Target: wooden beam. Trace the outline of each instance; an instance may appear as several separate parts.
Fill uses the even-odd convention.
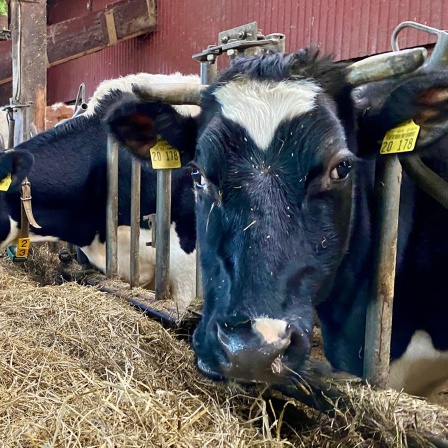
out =
[[[87,54],[95,52],[114,44],[153,31],[156,25],[156,14],[154,0],[121,0],[110,5],[103,9],[78,17],[47,26],[47,67],[51,67]],[[12,63],[11,50],[11,42],[3,40],[0,44],[0,84],[4,84],[11,80],[12,74],[11,67]]]
[[[12,54],[13,100],[14,104],[30,104],[30,107],[18,109],[15,115],[16,122],[15,139],[15,145],[29,138],[30,127],[33,122],[39,131],[45,130],[46,87],[47,83],[47,73],[46,4],[46,0],[36,0],[32,2],[16,0],[11,0],[11,24]]]

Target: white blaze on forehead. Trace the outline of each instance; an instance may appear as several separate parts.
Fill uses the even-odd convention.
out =
[[[223,115],[244,128],[260,149],[266,150],[273,139],[279,124],[285,121],[304,114],[314,109],[316,96],[322,89],[311,80],[285,81],[276,83],[261,81],[239,79],[228,83],[216,90],[214,94],[221,106]]]
[[[254,320],[252,327],[253,331],[259,335],[268,344],[273,344],[284,340],[284,337],[287,326],[287,322],[283,320],[268,318],[258,318]]]

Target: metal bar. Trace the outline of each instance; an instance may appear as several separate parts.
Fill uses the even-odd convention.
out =
[[[196,84],[178,83],[172,83],[170,84],[151,84],[150,86],[142,87],[134,84],[132,87],[132,91],[136,96],[144,101],[160,101],[167,104],[194,105],[198,105],[200,102],[201,91],[207,87]]]
[[[398,25],[393,32],[391,39],[391,46],[394,51],[399,51],[398,38],[398,34],[405,28],[413,28],[417,30],[422,31],[438,36],[438,38],[430,58],[425,65],[425,70],[434,69],[445,69],[448,65],[448,34],[446,31],[437,29],[429,26],[410,21],[405,21]]]
[[[118,211],[118,143],[110,136],[108,136],[107,143],[107,167],[108,189],[106,215],[106,274],[110,277],[116,277],[118,272],[117,243]]]
[[[131,287],[135,287],[139,285],[140,272],[139,253],[140,231],[140,206],[141,184],[141,164],[137,159],[133,159],[132,162],[131,185],[131,237],[130,260],[130,283]]]
[[[399,160],[396,155],[385,156],[384,162],[378,164],[378,170],[376,178],[376,190],[378,201],[377,227],[373,247],[376,248],[374,256],[374,272],[372,284],[371,299],[367,310],[365,340],[364,369],[364,376],[371,384],[381,387],[387,387],[389,378],[390,346],[392,326],[392,316],[397,249],[399,205],[402,172]]]
[[[398,34],[405,28],[412,28],[432,34],[436,35],[440,35],[440,30],[432,27],[415,22],[411,21],[404,21],[397,26],[394,30],[391,37],[391,46],[394,52],[399,50],[398,41]]]
[[[8,113],[8,149],[13,149],[14,147],[15,124],[15,120],[13,116],[13,112],[11,108],[7,113]]]
[[[169,298],[169,274],[170,252],[171,205],[171,182],[172,174],[170,169],[158,169],[157,174],[156,214],[156,265],[155,294],[156,300],[161,300]]]
[[[400,159],[404,170],[417,186],[421,188],[426,193],[437,201],[446,208],[448,208],[448,182],[426,166],[418,155],[413,155]]]
[[[201,84],[207,85],[211,83],[217,75],[217,65],[216,58],[214,57],[206,61],[200,63],[200,76]],[[197,237],[196,250],[196,272],[195,287],[196,291],[195,294],[197,300],[202,301],[204,296],[203,288],[202,275],[202,271],[200,261],[200,249]]]
[[[354,86],[358,86],[367,83],[382,80],[391,77],[412,72],[421,66],[426,61],[427,50],[422,47],[388,53],[375,55],[354,63],[349,66],[347,80]]]

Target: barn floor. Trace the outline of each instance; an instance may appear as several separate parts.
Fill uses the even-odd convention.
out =
[[[340,389],[346,399],[344,409],[337,402],[333,416],[323,415],[295,401],[264,394],[263,386],[244,388],[236,384],[212,383],[197,373],[192,352],[185,342],[120,299],[71,282],[60,285],[45,285],[56,271],[50,263],[38,258],[25,266],[14,266],[5,256],[0,261],[0,447],[39,447],[288,447],[383,447],[430,446],[425,434],[430,433],[448,437],[448,409],[393,392],[375,392],[368,388],[347,384]]]

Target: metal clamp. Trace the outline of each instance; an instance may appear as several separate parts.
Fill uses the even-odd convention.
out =
[[[260,47],[264,47],[265,52],[284,52],[285,35],[281,33],[273,33],[265,36],[258,30],[257,21],[231,29],[221,32],[218,37],[218,45],[211,45],[206,49],[200,53],[193,55],[192,58],[202,62],[209,62],[213,63],[219,55],[226,53],[232,59],[241,54],[248,56],[255,54]]]

